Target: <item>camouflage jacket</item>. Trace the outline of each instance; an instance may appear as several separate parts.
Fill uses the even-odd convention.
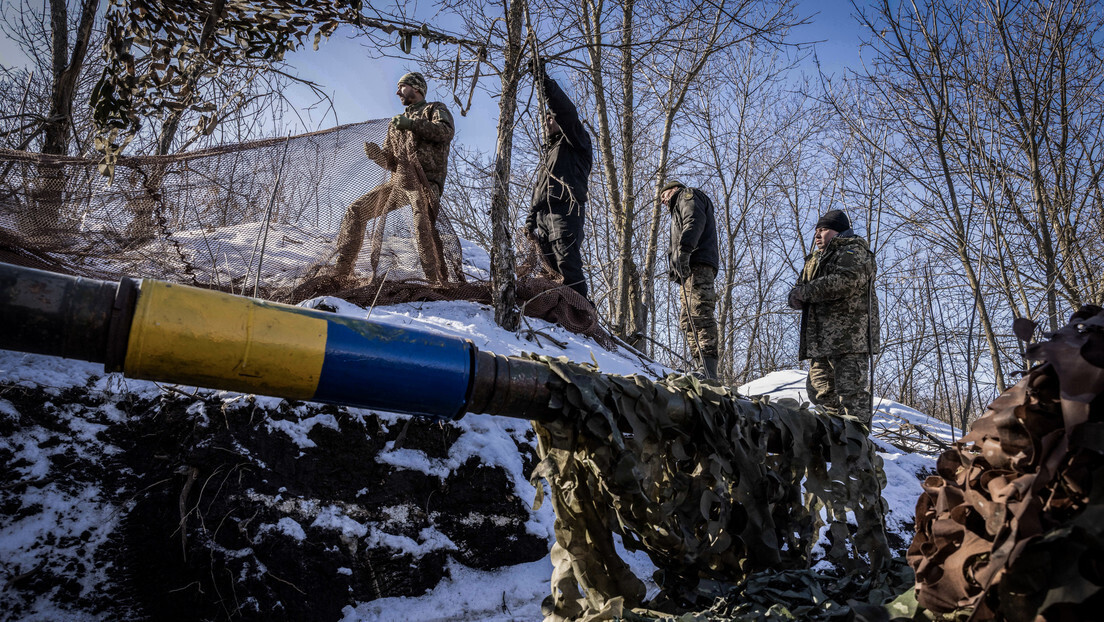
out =
[[[803,307],[799,354],[800,359],[819,358],[838,354],[878,352],[880,345],[877,296],[871,296],[876,263],[867,241],[849,230],[834,237],[823,251],[815,251],[806,258],[804,269],[798,283],[802,288]]]
[[[706,265],[718,270],[719,264],[718,242],[713,204],[707,195],[699,189],[685,187],[672,196],[668,202],[671,220],[670,246],[668,250],[668,258],[671,269],[671,279],[676,280],[674,268],[684,256],[688,256],[690,265]]]
[[[413,120],[413,126],[409,133],[413,137],[415,151],[428,181],[438,184],[438,190],[442,190],[447,173],[447,164],[451,141],[455,132],[453,118],[445,105],[440,102],[422,102],[405,107],[404,115]],[[380,157],[376,159],[377,163],[385,169],[394,171],[396,167],[396,153],[401,145],[400,141],[408,139],[407,132],[389,125]]]

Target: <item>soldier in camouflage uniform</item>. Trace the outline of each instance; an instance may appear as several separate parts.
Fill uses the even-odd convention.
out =
[[[680,327],[686,337],[696,368],[708,379],[717,379],[718,345],[718,329],[714,314],[716,299],[714,283],[719,264],[718,244],[713,204],[707,195],[699,189],[685,187],[681,182],[671,181],[661,188],[661,201],[667,204],[671,217],[671,241],[668,253],[670,278],[680,284]]]
[[[799,358],[811,360],[807,384],[810,400],[829,415],[845,415],[857,419],[869,428],[872,420],[871,394],[869,390],[870,357],[878,351],[880,342],[877,299],[873,292],[873,279],[876,272],[876,263],[867,241],[854,233],[848,218],[843,211],[832,209],[818,220],[814,240],[816,250],[806,258],[804,268],[797,284],[789,293],[788,303],[791,308],[802,311]]]
[[[426,102],[427,82],[419,72],[406,73],[399,79],[396,94],[406,107],[403,113],[392,118],[382,148],[375,143],[365,142],[366,155],[383,168],[394,172],[398,168],[404,141],[413,141],[413,150],[424,177],[416,172],[414,176],[429,191],[429,200],[419,199],[420,194],[414,193],[413,207],[418,251],[427,279],[435,284],[448,280],[442,242],[436,226],[451,141],[454,135],[454,121],[447,107],[442,102]],[[393,178],[350,204],[343,219],[337,245],[336,271],[339,276],[350,276],[364,241],[366,222],[372,217],[382,217],[386,212],[378,206],[396,194],[404,197],[406,193],[393,193]],[[405,206],[405,201],[392,201],[386,205],[387,212]]]

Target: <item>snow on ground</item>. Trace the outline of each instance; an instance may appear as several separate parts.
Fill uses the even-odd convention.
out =
[[[551,565],[548,559],[485,573],[453,565],[451,577],[420,598],[383,598],[345,610],[345,622],[364,620],[388,621],[413,620],[503,622],[540,619],[540,601],[548,594]],[[614,352],[605,351],[591,340],[542,321],[530,320],[533,328],[567,344],[563,350],[537,335],[529,338],[500,330],[494,323],[491,308],[466,302],[409,303],[373,309],[369,318],[382,323],[431,330],[471,339],[478,348],[506,355],[529,352],[566,357],[572,361],[596,363],[603,372],[623,375],[640,374],[651,377],[662,376],[672,370],[644,361],[624,349]],[[883,442],[878,442],[888,482],[883,494],[890,508],[886,525],[906,542],[910,540],[915,503],[921,491],[919,476],[934,469],[934,457],[906,453]],[[773,373],[739,388],[743,395],[769,395],[773,400],[786,397],[807,402],[804,371],[788,370]],[[893,401],[879,399],[874,427],[899,425],[901,419],[924,426],[932,434],[949,440],[956,435],[947,425]],[[652,565],[642,553],[621,552],[639,577],[650,578]],[[464,420],[482,425],[526,426],[525,422],[484,415],[468,415]],[[347,302],[331,298],[314,300],[311,305],[323,302],[345,314],[363,317],[368,313]],[[533,520],[547,526],[550,539],[552,513],[546,503]],[[511,470],[517,463],[506,456],[486,457]],[[530,499],[531,487],[521,486],[520,498]],[[516,456],[512,448],[506,448],[506,453]]]
[[[336,298],[320,298],[302,303],[385,324],[431,330],[471,340],[480,349],[504,355],[538,353],[596,365],[605,373],[659,377],[673,371],[623,349],[611,353],[589,339],[543,321],[525,318],[525,330],[515,334],[501,330],[494,322],[491,307],[464,301],[409,303],[366,310]],[[550,561],[546,559],[490,571],[477,571],[452,563],[449,577],[421,597],[376,599],[344,610],[344,621],[397,621],[416,620],[505,622],[540,619],[540,601],[549,593]],[[35,518],[0,524],[0,565],[10,577],[29,570],[37,563],[29,544],[41,538],[68,541],[79,535],[79,554],[88,560],[122,510],[95,502],[95,490],[82,494],[65,493],[46,485],[35,489],[42,507],[50,509]],[[394,466],[437,475],[447,474],[474,454],[509,471],[519,497],[531,504],[535,494],[514,443],[528,431],[528,422],[485,415],[469,415],[458,422],[464,432],[446,459],[429,459],[424,453],[401,449],[382,452],[378,459]],[[99,365],[0,350],[0,383],[43,386],[60,396],[66,387],[113,388],[153,396],[162,390],[156,383],[125,379],[116,374],[104,376]],[[934,468],[934,457],[906,453],[884,442],[878,442],[888,482],[883,494],[890,507],[887,527],[909,542],[915,502],[921,491],[919,477]],[[225,273],[227,266],[256,266],[252,251],[259,234],[256,223],[193,234],[182,232],[174,235],[198,264],[207,256],[205,275],[212,280],[243,279],[245,275]],[[263,279],[278,281],[321,257],[303,255],[303,249],[330,242],[329,237],[304,227],[272,227],[264,260]],[[916,424],[948,442],[962,435],[946,425],[900,404],[878,398],[874,429]],[[739,388],[741,393],[807,401],[803,371],[778,371]],[[33,435],[18,434],[0,439],[0,445],[20,457],[19,477],[30,480],[44,468],[50,449],[37,447]],[[487,252],[464,240],[464,271],[474,278],[486,278]],[[334,422],[318,417],[296,423],[284,422],[279,429],[304,448],[310,426],[332,426]],[[554,515],[548,502],[538,511],[532,513],[527,529],[552,541]],[[621,552],[640,578],[648,580],[653,566],[644,554]],[[42,603],[41,619],[89,619]],[[423,534],[422,542],[396,543],[407,548],[434,543],[447,547],[436,534]],[[0,419],[17,416],[11,403],[0,397]],[[111,403],[102,406],[101,416],[112,422],[121,415]],[[274,529],[300,533],[301,525],[273,525]],[[389,536],[375,529],[360,535],[371,539]],[[88,576],[84,589],[93,589],[97,576]],[[403,416],[381,414],[390,424]],[[73,432],[87,436],[91,430]]]
[[[324,303],[341,313],[392,325],[426,329],[472,340],[478,348],[506,355],[532,352],[597,364],[603,372],[626,375],[638,373],[654,377],[670,371],[654,364],[645,365],[639,357],[624,349],[614,352],[605,351],[591,340],[540,320],[529,320],[533,333],[509,333],[495,326],[491,308],[465,301],[414,303],[374,308],[371,312],[333,298],[308,301],[306,307]],[[489,572],[470,570],[454,563],[450,568],[450,577],[422,597],[380,599],[344,609],[344,620],[437,620],[502,622],[540,619],[540,602],[549,591],[550,562],[546,559]],[[403,450],[382,453],[379,459],[399,467],[431,473],[446,473],[465,461],[467,455],[478,453],[487,463],[500,465],[512,473],[519,497],[531,503],[535,494],[512,440],[525,432],[527,422],[486,415],[468,415],[459,422],[464,431],[449,459],[432,460],[420,453]],[[54,493],[47,487],[39,490],[44,507],[57,507],[49,519],[0,525],[0,558],[9,569],[26,567],[30,560],[19,560],[29,540],[46,537],[62,538],[96,525],[110,526],[113,509],[100,506],[88,499]],[[102,368],[93,364],[0,350],[0,382],[51,387],[60,394],[67,386],[115,383],[140,393],[158,392],[156,384],[102,375]],[[934,468],[934,458],[906,453],[879,442],[888,482],[883,494],[890,507],[887,526],[908,542],[915,502],[921,490],[918,474]],[[785,397],[805,401],[805,373],[800,371],[779,371],[739,388],[744,395],[768,394],[774,399]],[[900,404],[880,399],[874,426],[895,424],[901,418],[924,426],[933,433],[951,439],[952,429]],[[19,454],[28,458],[26,469],[34,470],[41,466],[32,437],[0,439],[8,448],[20,443]],[[531,519],[528,529],[551,539],[554,516],[547,503]],[[640,577],[650,577],[650,562],[642,554],[626,554]],[[0,397],[0,416],[7,416],[12,406]],[[567,345],[563,349],[542,334]],[[308,425],[327,425],[326,421],[310,421]],[[386,419],[401,420],[401,415],[385,415]],[[286,430],[295,439],[302,431]],[[118,413],[107,412],[104,417],[117,417]],[[83,545],[96,546],[96,538]]]
[[[603,372],[625,375],[639,373],[653,377],[670,371],[654,364],[645,366],[640,358],[623,349],[610,353],[586,338],[539,320],[528,320],[537,333],[525,336],[500,330],[494,323],[491,308],[463,301],[415,303],[376,308],[369,312],[342,300],[327,298],[307,302],[308,307],[323,303],[341,313],[391,325],[427,329],[472,340],[478,348],[506,355],[533,352],[598,364]],[[484,620],[491,622],[539,619],[541,599],[547,594],[551,565],[547,559],[489,572],[473,571],[453,563],[450,578],[422,597],[381,599],[346,608],[344,620]],[[465,432],[456,445],[464,450],[446,460],[434,461],[409,450],[386,452],[379,458],[399,467],[431,473],[448,473],[475,452],[488,463],[499,465],[513,473],[521,499],[532,500],[536,492],[528,483],[516,447],[490,431],[497,430],[511,436],[523,433],[528,423],[503,417],[468,415],[461,422]],[[10,568],[27,566],[18,559],[29,540],[48,536],[60,538],[83,531],[87,525],[103,524],[113,509],[60,493],[51,496],[49,487],[39,490],[44,507],[56,508],[50,520],[0,525],[0,556]],[[102,368],[95,364],[4,351],[0,353],[0,382],[51,387],[59,393],[66,387],[84,385],[97,376],[97,383],[124,383],[129,391],[157,393],[154,383],[102,376]],[[883,495],[890,506],[889,528],[908,540],[915,501],[921,491],[917,474],[934,468],[934,459],[917,454],[908,454],[879,441],[888,483]],[[806,400],[804,371],[779,371],[738,388],[742,394]],[[925,426],[931,433],[951,440],[952,428],[898,403],[879,399],[874,427],[898,424],[900,419]],[[551,538],[553,517],[549,503],[533,515],[529,530]],[[22,443],[21,456],[34,458],[33,438],[8,438],[1,441],[7,445]],[[626,554],[643,578],[651,575],[646,556]],[[42,467],[41,459],[29,459],[28,470]],[[0,417],[12,407],[0,398]],[[568,345],[562,349],[540,332]]]
[[[153,275],[181,274],[181,256],[185,257],[195,274],[198,282],[243,292],[251,292],[259,269],[261,282],[269,286],[286,287],[294,286],[307,267],[330,261],[338,232],[324,230],[309,224],[272,223],[266,230],[263,222],[251,222],[229,226],[182,230],[127,252],[116,261],[110,262],[100,258],[93,261],[96,266],[130,274]],[[423,278],[418,255],[409,234],[396,233],[383,238],[379,271],[386,272],[389,282]],[[461,269],[468,280],[489,280],[489,254],[470,241],[460,239],[462,259]],[[366,254],[362,255],[356,268],[370,274],[372,269]],[[413,221],[413,215],[405,214],[406,221]]]

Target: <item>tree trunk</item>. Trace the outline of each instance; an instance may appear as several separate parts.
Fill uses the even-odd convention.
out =
[[[622,137],[623,204],[617,207],[622,214],[618,221],[618,274],[615,324],[617,333],[633,345],[638,346],[645,329],[647,320],[647,308],[644,304],[641,289],[640,274],[633,255],[633,233],[635,226],[634,172],[635,162],[634,136],[633,41],[633,20],[634,0],[622,0],[622,39],[621,75],[623,96]]]
[[[87,52],[93,23],[100,0],[83,0],[79,23],[71,52],[69,47],[68,12],[66,0],[49,0],[51,34],[52,83],[49,113],[43,127],[44,140],[41,153],[52,155],[68,155],[70,135],[72,131],[72,112],[77,82]],[[29,232],[46,232],[58,228],[61,213],[62,189],[65,182],[62,169],[55,165],[45,165],[40,167],[36,182],[35,197],[38,209],[32,214],[27,214],[22,224]]]
[[[505,8],[507,15],[507,40],[504,47],[504,58],[495,162],[491,206],[492,235],[491,268],[492,301],[495,311],[495,322],[507,330],[515,331],[519,328],[520,318],[517,306],[515,277],[516,267],[509,217],[508,198],[513,132],[517,103],[517,92],[520,75],[519,68],[522,52],[520,38],[522,19],[523,0],[507,1]]]
[[[654,202],[648,241],[646,247],[644,279],[645,286],[644,297],[646,309],[654,309],[655,303],[654,285],[655,281],[659,228],[663,205],[660,200],[660,189],[667,180],[667,167],[674,120],[684,103],[689,89],[710,58],[721,49],[716,45],[723,30],[720,26],[724,21],[725,11],[718,8],[717,12],[713,19],[705,47],[698,58],[694,59],[690,67],[681,76],[675,71],[670,76],[670,87],[665,97],[660,96],[660,100],[665,102],[664,124],[660,146],[660,153],[653,198]],[[649,324],[649,332],[654,338],[655,324],[654,319]]]
[[[653,207],[645,253],[645,260],[644,281],[646,285],[644,294],[645,306],[649,309],[655,309],[655,288],[659,230],[662,214],[663,204],[660,199],[660,190],[667,180],[667,167],[674,120],[675,110],[669,107],[665,113],[664,123],[660,145],[659,160],[653,194]],[[651,339],[655,339],[655,317],[649,323],[648,333]]]
[[[618,277],[611,294],[614,331],[620,337],[625,338],[625,305],[630,296],[622,282],[631,278],[623,261],[625,237],[623,233],[627,225],[620,180],[615,163],[612,132],[609,120],[609,109],[606,98],[606,87],[603,73],[603,50],[602,17],[603,5],[601,1],[584,0],[583,6],[586,42],[590,59],[589,74],[594,91],[597,122],[597,134],[596,139],[606,179],[609,208],[613,218],[614,231],[617,241],[617,253]],[[624,115],[631,116],[632,110],[625,110]],[[632,96],[626,94],[630,102]]]

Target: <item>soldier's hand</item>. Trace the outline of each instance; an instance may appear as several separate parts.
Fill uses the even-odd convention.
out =
[[[795,286],[790,291],[787,298],[787,303],[790,308],[796,310],[802,310],[804,306],[804,292],[802,286]]]
[[[413,126],[413,120],[404,115],[397,115],[392,119],[391,123],[396,129],[404,131],[410,131]]]
[[[683,256],[679,262],[679,270],[682,277],[685,280],[690,278],[692,274],[691,271],[690,260],[689,256]]]
[[[381,156],[382,152],[381,148],[378,144],[366,141],[364,147],[366,155],[373,160],[377,160]]]
[[[531,74],[536,78],[540,78],[544,76],[546,71],[546,67],[548,60],[546,57],[538,57],[540,58],[535,60],[532,58],[529,59],[526,66],[530,74]]]
[[[683,255],[677,259],[672,267],[672,271],[676,281],[681,283],[690,278],[691,274],[689,256]]]

